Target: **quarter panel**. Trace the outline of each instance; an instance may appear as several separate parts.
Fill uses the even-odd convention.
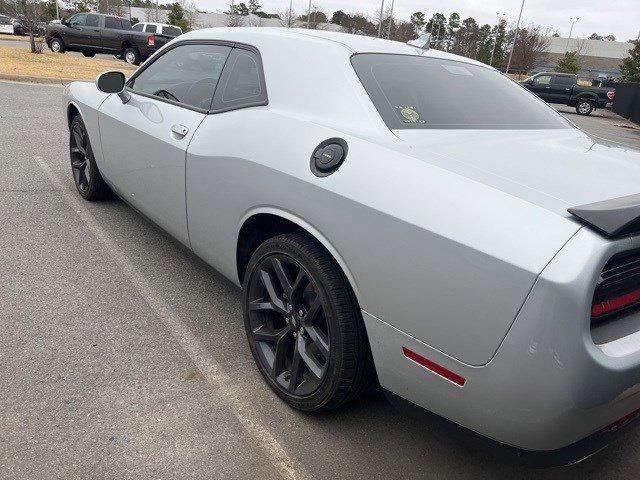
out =
[[[188,222],[193,250],[238,284],[235,261],[237,235],[240,221],[250,210],[264,206],[294,214],[321,233],[350,268],[362,308],[406,333],[470,365],[482,365],[492,357],[541,270],[578,228],[575,224],[534,205],[401,153],[401,143],[390,134],[385,147],[295,117],[288,117],[266,106],[208,116],[194,137],[187,155]],[[316,178],[309,169],[309,159],[314,149],[322,140],[338,136],[349,143],[349,156],[337,172],[328,177]]]

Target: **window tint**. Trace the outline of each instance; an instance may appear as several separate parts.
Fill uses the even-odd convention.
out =
[[[83,13],[79,13],[81,14],[77,14],[69,19],[69,24],[75,26],[84,26],[86,21],[87,14]]]
[[[563,86],[573,86],[576,82],[576,78],[572,76],[556,75],[552,77],[552,84]]]
[[[153,33],[153,34],[157,33],[157,25],[147,24],[144,31],[148,33]]]
[[[179,103],[205,110],[209,110],[214,92],[226,60],[232,47],[216,45],[182,45],[169,50],[158,58],[129,83],[129,87],[135,92],[152,95]]]
[[[122,29],[122,23],[120,19],[115,17],[105,17],[105,28],[116,29]]]
[[[238,108],[266,104],[267,98],[263,75],[259,56],[253,52],[239,48],[234,48],[225,68],[225,75],[216,94],[214,105],[215,110]]]
[[[98,27],[99,25],[99,16],[95,15],[89,14],[86,19],[86,26],[93,27]]]
[[[490,68],[457,61],[408,55],[376,54],[359,54],[352,57],[352,63],[365,89],[388,127],[392,129],[425,129],[429,128],[452,129],[515,129],[570,128],[569,124],[558,114],[506,76]]]
[[[550,85],[551,81],[551,76],[549,75],[540,75],[534,78],[534,83],[538,85]]]
[[[172,26],[166,26],[166,25],[162,27],[162,34],[173,37],[176,37],[182,34],[182,32],[180,28]]]
[[[137,31],[142,31],[144,27],[144,24],[138,23],[132,27],[132,30]]]

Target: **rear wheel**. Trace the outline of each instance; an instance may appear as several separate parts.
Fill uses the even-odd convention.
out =
[[[50,42],[50,48],[52,52],[57,53],[63,53],[65,52],[65,48],[64,44],[61,39],[57,38],[53,38]]]
[[[123,52],[123,57],[125,61],[126,62],[133,65],[139,65],[140,61],[140,55],[138,51],[135,47],[127,47]]]
[[[356,302],[344,276],[328,253],[311,238],[297,233],[280,235],[264,242],[251,257],[243,283],[245,328],[254,359],[267,383],[282,399],[295,408],[307,411],[331,410],[356,397],[370,385],[375,375],[370,351],[362,318]]]
[[[100,173],[94,158],[86,128],[79,114],[72,121],[70,129],[70,154],[71,166],[75,185],[80,195],[85,199],[91,201],[101,200],[109,196],[110,190],[104,181]]]
[[[576,106],[576,112],[581,115],[590,115],[594,109],[593,102],[587,99],[582,99],[580,100],[579,100]]]

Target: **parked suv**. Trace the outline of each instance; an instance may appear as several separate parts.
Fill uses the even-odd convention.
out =
[[[63,53],[67,50],[82,52],[84,56],[92,57],[97,53],[113,54],[118,56],[122,56],[127,63],[138,65],[171,39],[169,38],[132,30],[129,20],[115,16],[92,13],[79,13],[59,23],[47,25],[45,36],[46,43],[53,52]]]
[[[557,103],[575,107],[578,114],[584,115],[588,115],[596,108],[611,107],[615,96],[615,90],[612,88],[606,88],[579,86],[577,83],[577,75],[547,72],[543,72],[535,75],[522,82],[522,85],[533,92],[544,100],[550,103]]]

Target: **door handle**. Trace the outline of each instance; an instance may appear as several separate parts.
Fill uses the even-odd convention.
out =
[[[177,136],[180,138],[184,137],[188,132],[189,130],[186,126],[178,124],[176,124],[171,127],[171,131]]]

